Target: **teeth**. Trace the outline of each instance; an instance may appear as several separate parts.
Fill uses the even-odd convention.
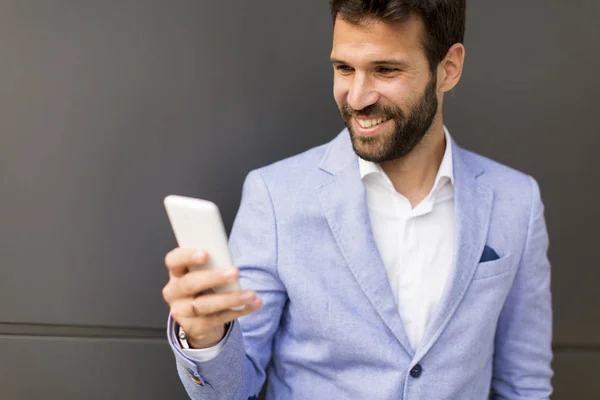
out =
[[[383,122],[387,121],[387,118],[377,118],[379,119],[363,120],[358,119],[359,125],[364,128],[369,128],[373,126],[375,126]]]

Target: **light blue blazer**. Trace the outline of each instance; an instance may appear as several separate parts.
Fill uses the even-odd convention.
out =
[[[470,400],[497,399],[548,399],[551,393],[551,341],[552,319],[547,232],[538,184],[532,177],[465,150],[452,141],[455,188],[455,266],[438,309],[430,323],[418,348],[411,349],[370,227],[365,191],[347,129],[329,143],[250,173],[245,181],[241,204],[229,242],[235,264],[241,269],[241,286],[255,289],[265,305],[260,311],[235,321],[223,351],[212,361],[197,363],[186,358],[170,336],[181,380],[192,399],[256,399],[267,376],[267,399],[450,400]]]

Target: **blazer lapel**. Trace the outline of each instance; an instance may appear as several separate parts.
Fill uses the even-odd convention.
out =
[[[390,286],[386,270],[375,242],[368,213],[365,190],[359,173],[357,157],[352,148],[348,131],[344,130],[330,145],[321,165],[322,169],[330,174],[330,180],[319,188],[319,201],[330,228],[350,270],[366,296],[384,322],[411,357],[414,353],[403,326]]]
[[[428,325],[420,345],[416,352],[415,359],[419,359],[423,357],[440,335],[452,317],[465,293],[476,269],[485,244],[489,227],[493,196],[492,191],[478,183],[476,178],[482,171],[471,169],[466,160],[464,152],[452,139],[453,160],[455,183],[454,187],[455,195],[455,221],[454,226],[455,238],[453,263],[454,267],[448,279],[444,293],[437,309]]]

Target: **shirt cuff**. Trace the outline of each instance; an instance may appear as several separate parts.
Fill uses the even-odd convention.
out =
[[[232,321],[227,330],[223,339],[218,343],[214,346],[208,348],[202,349],[186,349],[182,348],[182,352],[191,360],[197,362],[206,362],[211,360],[215,358],[219,355],[227,341],[229,337],[232,330],[232,326],[235,321]],[[177,324],[173,324],[173,328],[171,333],[173,341],[181,346],[178,337],[176,330],[178,326]]]

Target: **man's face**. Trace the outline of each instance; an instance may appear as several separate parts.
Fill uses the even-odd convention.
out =
[[[422,43],[423,24],[419,17],[413,17],[404,23],[395,24],[374,20],[368,20],[358,25],[351,24],[338,17],[335,24],[331,57],[334,68],[334,96],[342,117],[350,132],[354,150],[363,159],[379,163],[400,158],[411,152],[420,142],[430,127],[438,110],[437,85],[437,74],[432,76]]]

